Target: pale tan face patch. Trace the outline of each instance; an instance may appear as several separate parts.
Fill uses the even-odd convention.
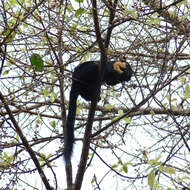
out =
[[[122,68],[126,68],[126,64],[123,62],[115,62],[113,65],[114,70],[115,70],[120,73],[122,73],[124,72],[120,69]]]

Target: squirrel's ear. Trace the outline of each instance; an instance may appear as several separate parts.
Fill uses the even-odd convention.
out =
[[[126,62],[126,57],[124,56],[120,56],[120,61],[122,62]]]

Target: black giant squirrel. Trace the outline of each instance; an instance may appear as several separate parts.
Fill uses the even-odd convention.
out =
[[[97,88],[96,90],[98,83],[98,77],[100,77],[99,66],[99,62],[97,61],[89,61],[81,64],[77,66],[74,70],[72,77],[72,84],[70,93],[69,108],[68,115],[66,123],[66,130],[64,130],[64,157],[65,161],[70,160],[71,158],[74,140],[74,126],[76,113],[77,99],[79,95],[87,101],[93,101]],[[108,61],[106,65],[102,82],[112,86],[125,81],[129,81],[131,77],[133,72],[130,65],[126,62],[125,62]]]

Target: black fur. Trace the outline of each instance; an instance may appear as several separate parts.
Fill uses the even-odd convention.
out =
[[[94,96],[96,92],[96,90],[98,83],[98,78],[100,77],[99,70],[98,62],[96,61],[89,61],[81,64],[76,67],[73,73],[72,78],[72,84],[70,94],[69,106],[69,110],[66,124],[66,128],[64,136],[64,159],[66,160],[70,160],[72,152],[74,140],[74,127],[76,112],[76,102],[79,95],[83,98],[88,101],[93,101]],[[124,73],[120,73],[113,68],[114,61],[110,61],[106,64],[103,81],[102,82],[112,86],[124,81],[129,81],[132,75],[132,70],[129,64],[125,63],[126,67],[125,69],[121,68],[122,72]]]

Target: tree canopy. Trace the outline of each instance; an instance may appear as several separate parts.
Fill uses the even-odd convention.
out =
[[[45,189],[50,190],[67,189],[71,190],[88,189],[159,189],[190,189],[190,155],[190,59],[190,5],[188,0],[173,0],[168,1],[150,0],[132,1],[122,0],[62,0],[58,1],[48,0],[0,0],[0,7],[0,138],[0,189]],[[120,60],[124,55],[134,72],[130,82],[112,87],[102,84],[100,93],[101,101],[94,105],[79,98],[77,104],[77,113],[75,125],[75,146],[71,164],[66,166],[64,171],[63,150],[64,128],[67,116],[69,96],[73,71],[75,66],[89,60],[99,60],[103,66],[109,60]]]

